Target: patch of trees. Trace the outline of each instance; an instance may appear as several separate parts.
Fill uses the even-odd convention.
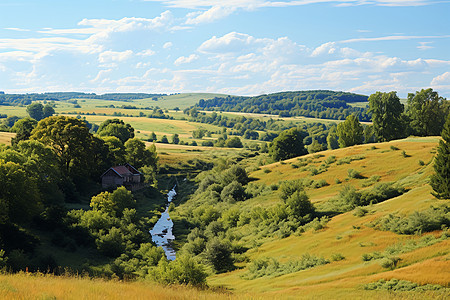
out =
[[[125,244],[125,250],[132,246],[124,230],[130,235],[131,241],[139,241],[133,236],[141,234],[131,226],[138,223],[133,208],[134,203],[128,192],[122,189],[112,193],[103,193],[93,197],[91,203],[93,210],[82,217],[76,222],[68,223],[64,202],[74,202],[90,196],[99,190],[100,175],[110,167],[127,161],[133,158],[136,166],[140,168],[150,183],[154,183],[157,166],[157,156],[155,147],[146,148],[144,143],[138,140],[128,139],[125,144],[115,136],[100,137],[92,134],[84,121],[64,116],[52,116],[37,122],[30,118],[20,119],[15,125],[15,130],[18,134],[12,146],[0,145],[0,247],[8,258],[8,266],[15,270],[27,267],[33,270],[38,268],[42,270],[53,269],[58,265],[50,253],[35,253],[40,237],[30,233],[30,228],[43,230],[53,235],[52,243],[71,251],[91,240],[89,236],[93,237],[94,245],[105,255],[116,255],[124,246],[115,242],[122,240]],[[110,229],[102,233],[86,235],[86,230],[105,224],[111,225]],[[69,224],[79,224],[75,226]]]
[[[365,206],[378,203],[402,195],[407,190],[393,183],[379,183],[369,190],[358,191],[352,186],[347,185],[340,191],[337,197],[329,201],[328,205],[328,209],[339,212],[346,212],[358,207]]]
[[[286,237],[294,233],[303,225],[312,221],[315,214],[315,210],[304,190],[301,181],[286,181],[279,186],[280,202],[271,207],[264,207],[256,206],[249,210],[241,210],[239,203],[266,193],[274,191],[263,184],[249,183],[248,176],[243,168],[235,165],[229,166],[227,162],[221,161],[210,171],[204,172],[198,175],[198,188],[182,208],[175,210],[182,223],[190,229],[186,242],[178,253],[195,257],[219,273],[234,269],[234,263],[245,260],[245,252],[261,239],[269,236]]]
[[[284,92],[272,94],[250,97],[229,96],[225,97],[218,97],[208,100],[201,99],[196,106],[200,109],[205,110],[230,111],[235,112],[257,113],[279,115],[280,117],[301,116],[328,119],[343,119],[352,114],[356,114],[361,121],[370,121],[370,116],[365,108],[352,107],[347,103],[360,102],[367,102],[367,96],[344,92],[338,92],[321,90],[315,91]]]
[[[408,94],[406,111],[395,92],[384,93],[378,92],[369,96],[369,110],[372,114],[373,122],[373,129],[378,141],[388,141],[405,137],[409,135],[423,136],[436,135],[440,135],[446,118],[450,111],[450,105],[448,101],[438,95],[439,94],[430,88]]]
[[[446,205],[441,205],[436,207],[431,207],[423,211],[415,211],[408,215],[389,214],[375,221],[372,225],[375,229],[386,231],[391,231],[400,234],[413,234],[429,232],[442,229],[443,227],[450,228],[450,208]]]
[[[28,105],[36,101],[66,101],[74,99],[90,99],[107,100],[122,101],[129,102],[133,100],[159,97],[167,95],[165,94],[157,94],[135,93],[110,93],[99,95],[92,93],[66,92],[53,92],[51,93],[40,93],[26,94],[0,94],[0,105]]]

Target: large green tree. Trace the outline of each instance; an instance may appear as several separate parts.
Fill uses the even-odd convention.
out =
[[[40,211],[40,194],[37,187],[37,179],[29,174],[21,164],[11,161],[6,162],[2,159],[0,159],[0,206],[2,209],[2,222],[10,221],[14,223],[20,223],[28,221]]]
[[[42,120],[44,118],[44,114],[43,110],[44,106],[40,103],[39,103],[36,102],[29,105],[28,105],[26,110],[30,117],[38,121]]]
[[[61,169],[69,172],[78,167],[79,168],[92,167],[93,147],[93,136],[90,132],[85,122],[72,117],[60,116],[53,116],[39,121],[30,138],[41,142],[46,145],[50,146],[58,158]]]
[[[115,119],[109,119],[100,124],[100,125],[97,132],[100,136],[114,136],[118,138],[124,143],[128,140],[132,138],[134,138],[134,128],[129,124],[125,124],[123,120]]]
[[[338,138],[336,128],[336,126],[332,126],[329,131],[327,138],[327,145],[328,149],[335,149],[339,148]]]
[[[403,122],[402,121],[402,114],[404,110],[404,106],[400,102],[400,100],[394,91],[388,93],[378,92],[369,96],[369,110],[372,114],[373,126],[376,136],[379,141],[389,141],[403,137],[405,131]]]
[[[355,115],[349,115],[344,122],[338,124],[337,129],[337,134],[339,138],[338,142],[341,148],[347,147],[359,144],[361,144],[363,140],[363,128],[358,119]]]
[[[410,119],[410,125],[415,135],[423,136],[440,135],[445,122],[445,118],[449,111],[449,102],[444,98],[439,96],[438,93],[429,88],[430,89],[423,89],[419,92],[408,94],[407,105],[407,114]]]
[[[269,147],[269,154],[274,160],[278,161],[287,159],[303,155],[308,153],[304,146],[303,141],[306,134],[302,131],[297,128],[291,128],[280,133],[278,137],[273,140]]]
[[[450,199],[450,112],[447,116],[443,131],[442,132],[442,140],[440,140],[434,164],[435,174],[432,175],[430,183],[434,191],[433,193],[437,198],[442,199]]]
[[[145,143],[140,140],[135,138],[128,140],[125,144],[125,150],[126,152],[125,157],[126,161],[132,165],[136,168],[140,168],[144,166],[151,166],[155,172],[157,168],[157,163],[158,159],[155,145],[150,145],[152,146],[146,148]]]
[[[18,142],[29,139],[31,135],[32,130],[35,128],[38,122],[34,119],[29,117],[27,117],[17,121],[11,129],[11,131],[16,133],[16,136],[13,138],[11,140],[12,145],[17,145]]]

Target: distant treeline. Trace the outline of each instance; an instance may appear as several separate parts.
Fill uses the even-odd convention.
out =
[[[343,119],[352,114],[357,114],[360,121],[370,121],[371,117],[366,108],[352,107],[347,103],[364,102],[368,102],[367,96],[344,92],[338,92],[323,90],[315,90],[313,91],[281,92],[273,94],[250,97],[236,96],[218,97],[208,100],[201,99],[196,106],[203,110],[209,110],[254,113],[258,113],[278,115],[281,117],[300,116],[328,119]]]
[[[99,95],[92,93],[70,92],[54,92],[52,93],[39,93],[25,94],[6,94],[0,93],[0,105],[28,105],[35,101],[67,101],[73,99],[94,99],[105,100],[124,101],[126,102],[138,99],[152,98],[156,101],[158,97],[165,96],[167,94],[157,94],[135,93],[110,93]]]

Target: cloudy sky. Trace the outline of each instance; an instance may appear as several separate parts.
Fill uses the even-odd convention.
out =
[[[446,97],[450,97],[450,1],[403,0],[213,0],[0,0],[0,91],[14,93],[55,91],[172,93],[181,92],[214,92],[241,95],[249,95],[292,90],[327,89],[370,94],[376,91],[397,91],[401,97],[420,89],[431,87]]]

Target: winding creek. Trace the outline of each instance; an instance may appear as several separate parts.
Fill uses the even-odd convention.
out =
[[[168,260],[176,260],[176,253],[174,249],[170,246],[170,242],[176,239],[172,232],[173,226],[173,222],[170,218],[169,213],[169,206],[173,199],[177,194],[175,190],[176,185],[167,193],[168,201],[165,211],[162,213],[160,218],[154,226],[150,233],[152,237],[153,242],[158,246],[162,247],[165,253]]]

